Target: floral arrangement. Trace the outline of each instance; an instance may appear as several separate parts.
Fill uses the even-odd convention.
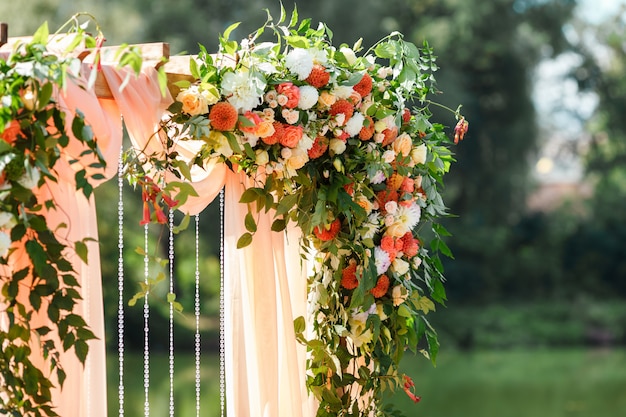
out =
[[[298,339],[309,348],[307,386],[320,403],[318,416],[392,414],[382,403],[385,390],[402,389],[417,403],[412,379],[400,371],[399,362],[406,350],[419,351],[434,362],[439,348],[436,333],[425,316],[445,299],[443,268],[438,254],[452,256],[442,238],[449,234],[436,220],[448,214],[439,192],[453,159],[443,125],[430,122],[429,95],[435,92],[435,57],[427,43],[419,48],[394,32],[364,52],[360,41],[352,46],[332,47],[332,31],[322,24],[315,28],[308,19],[299,21],[296,9],[287,24],[284,8],[277,23],[269,15],[266,24],[240,43],[228,39],[236,24],[222,34],[218,54],[212,55],[202,48],[197,61],[191,61],[191,71],[198,82],[179,82],[180,91],[164,124],[169,136],[199,141],[200,150],[194,161],[200,165],[214,157],[255,179],[255,186],[247,189],[240,200],[251,208],[244,221],[248,232],[239,238],[238,247],[249,245],[256,230],[255,211],[275,211],[272,229],[281,232],[291,220],[303,230],[303,246],[315,260],[315,269],[308,283],[310,322],[301,317],[294,322]],[[454,142],[463,139],[469,125],[456,109],[451,111],[457,119]],[[183,167],[175,154],[166,156],[174,169]],[[261,42],[261,37],[267,29],[274,34],[274,42]],[[148,180],[145,196],[155,195],[152,180]],[[151,220],[149,208],[144,212],[144,222]],[[152,164],[168,165],[162,159]]]
[[[57,382],[62,386],[66,376],[59,353],[73,349],[78,359],[84,363],[89,350],[87,341],[95,337],[83,318],[74,312],[74,308],[81,298],[79,282],[71,258],[87,261],[87,240],[71,241],[65,237],[65,224],[52,231],[45,214],[58,208],[58,203],[46,189],[48,185],[60,181],[60,166],[67,164],[71,166],[77,191],[90,198],[96,180],[101,179],[105,161],[101,158],[96,139],[79,112],[69,124],[57,98],[71,79],[80,80],[83,57],[94,53],[96,63],[103,36],[94,37],[86,33],[77,15],[59,30],[67,29],[67,33],[50,38],[47,24],[42,25],[30,40],[17,42],[8,57],[0,58],[0,307],[8,322],[8,329],[0,332],[0,378],[3,382],[0,395],[0,413],[8,415],[34,416],[56,416],[51,401],[51,389]],[[30,359],[34,339],[38,342],[44,357],[49,360],[50,369],[40,369]],[[30,323],[34,313],[46,315],[55,326],[34,328]],[[119,62],[141,64],[138,55],[123,53]],[[19,288],[29,288],[28,297],[18,296]],[[50,372],[56,375],[55,381],[49,378]]]

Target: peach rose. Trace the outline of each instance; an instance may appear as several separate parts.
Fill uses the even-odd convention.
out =
[[[298,87],[289,82],[285,82],[287,83],[282,83],[277,86],[277,90],[278,94],[287,97],[287,101],[282,105],[288,108],[295,108],[298,104],[300,96],[300,92]]]
[[[321,107],[331,107],[337,100],[336,96],[327,91],[323,91],[319,96],[318,102]]]
[[[197,87],[193,86],[188,89],[183,90],[177,95],[176,100],[182,103],[182,110],[183,112],[193,116],[195,115],[206,114],[209,112],[208,106],[208,102],[205,96],[198,91]]]
[[[287,147],[292,148],[296,147],[301,138],[303,134],[303,130],[302,126],[289,125],[284,127],[283,135],[280,139],[280,145]]]
[[[275,129],[272,121],[268,120],[264,120],[258,125],[256,133],[260,138],[265,138],[270,136],[274,134],[275,133]]]
[[[404,157],[407,157],[411,153],[412,147],[412,139],[407,133],[403,133],[397,137],[393,143],[393,148],[396,154],[400,154]]]

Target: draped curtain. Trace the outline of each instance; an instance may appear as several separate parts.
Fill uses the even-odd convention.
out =
[[[305,384],[305,349],[295,341],[293,318],[306,315],[306,270],[300,263],[299,231],[292,227],[285,233],[271,232],[272,213],[259,212],[258,229],[250,246],[240,250],[236,249],[236,241],[245,231],[243,220],[248,208],[238,201],[249,181],[245,175],[232,172],[223,164],[211,162],[204,169],[194,170],[193,185],[199,196],[190,198],[181,210],[193,215],[201,212],[225,186],[225,272],[226,385],[227,415],[235,417],[307,417],[315,414],[315,402],[308,396]],[[152,152],[162,152],[161,143],[154,135],[164,111],[173,99],[161,95],[154,68],[145,68],[138,77],[131,76],[123,88],[128,72],[104,64],[102,70],[114,96],[114,100],[98,99],[95,94],[74,83],[69,83],[67,92],[59,97],[59,103],[66,109],[69,119],[79,109],[92,128],[107,162],[107,179],[115,173],[122,140],[122,118],[134,147]],[[85,264],[78,259],[71,259],[79,273],[84,301],[76,308],[99,339],[90,342],[90,353],[84,369],[71,351],[63,355],[62,362],[68,376],[63,389],[53,391],[53,402],[62,417],[106,417],[106,378],[101,277],[97,242],[89,244],[89,263]],[[72,167],[66,162],[59,167],[59,183],[48,183],[38,191],[40,198],[54,197],[58,208],[46,214],[51,227],[63,223],[70,225],[64,236],[73,242],[88,237],[98,240],[95,202],[76,192]],[[34,315],[35,327],[48,321],[46,314]],[[192,155],[184,140],[177,143],[181,154]],[[13,266],[28,261],[27,255],[22,253]],[[24,289],[20,294],[21,300],[27,302],[28,292]],[[43,367],[44,361],[39,353],[39,364]],[[4,317],[1,324],[7,326]]]

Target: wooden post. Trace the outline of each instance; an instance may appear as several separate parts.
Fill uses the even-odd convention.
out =
[[[6,23],[0,23],[0,47],[8,42],[8,24]]]

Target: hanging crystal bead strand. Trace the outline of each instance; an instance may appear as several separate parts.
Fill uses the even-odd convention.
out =
[[[148,287],[149,269],[148,244],[148,223],[144,227],[144,283],[146,287],[146,292],[144,296],[144,306],[143,310],[144,314],[144,366],[143,370],[144,382],[144,417],[150,417],[149,388],[150,374],[149,335],[149,291]]]
[[[118,347],[119,379],[118,391],[119,409],[118,416],[124,417],[124,397],[125,393],[124,382],[124,300],[123,294],[124,286],[124,264],[123,260],[124,242],[124,232],[123,234],[124,218],[123,185],[124,181],[123,177],[124,173],[123,160],[123,148],[121,148],[118,163],[118,256]]]
[[[169,314],[169,379],[170,386],[169,407],[169,416],[174,417],[174,325],[173,321],[174,315],[174,301],[173,297],[174,293],[174,216],[174,210],[170,208],[168,221],[169,225],[169,249],[168,253],[169,265]]]
[[[225,192],[223,187],[220,192],[219,203],[220,201],[220,407],[221,417],[224,417],[225,413],[225,305],[224,282],[224,208]]]
[[[194,302],[195,324],[196,325],[195,332],[195,383],[196,405],[196,417],[200,417],[200,356],[201,352],[200,329],[200,307],[199,284],[200,273],[199,270],[199,215],[195,215],[195,287]]]

